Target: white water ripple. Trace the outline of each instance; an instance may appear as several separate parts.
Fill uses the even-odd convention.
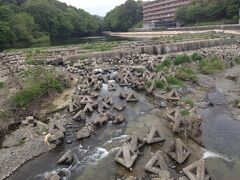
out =
[[[205,151],[203,155],[202,159],[208,159],[215,158],[219,158],[229,162],[233,161],[232,160],[223,155],[222,155],[218,153],[213,152],[205,150],[203,151]]]

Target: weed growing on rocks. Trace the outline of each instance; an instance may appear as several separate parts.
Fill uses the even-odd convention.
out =
[[[203,59],[202,55],[201,55],[197,53],[193,53],[191,56],[191,60],[194,61],[201,61]]]
[[[51,93],[56,93],[54,92],[60,93],[64,88],[68,86],[68,82],[66,80],[64,75],[59,73],[53,69],[47,69],[43,67],[35,67],[33,68],[28,70],[24,72],[23,77],[23,83],[22,81],[23,86],[24,87],[14,94],[11,98],[12,103],[17,107],[23,107],[39,98],[40,98],[45,95],[47,95]]]
[[[4,86],[4,83],[0,81],[0,88],[1,90]]]
[[[181,54],[183,55],[177,55],[174,62],[175,65],[179,65],[185,63],[190,63],[191,62],[191,58],[186,54]]]
[[[155,81],[155,85],[154,83],[155,88],[160,89],[165,89],[165,85],[164,82],[163,82],[159,80]]]
[[[170,85],[178,86],[183,87],[184,85],[184,83],[179,79],[173,76],[167,76],[165,77],[167,81],[169,84]]]
[[[180,112],[180,113],[182,116],[186,116],[190,115],[190,112],[188,110],[184,109],[183,108]]]
[[[202,60],[199,65],[200,72],[204,73],[205,74],[209,74],[219,72],[223,70],[224,70],[225,66],[224,62],[217,58],[217,57],[213,57],[211,58]]]
[[[157,72],[161,72],[164,68],[165,67],[169,68],[172,64],[172,61],[168,56],[165,60],[156,66],[156,70]]]
[[[184,81],[189,81],[196,82],[197,80],[196,72],[189,68],[183,68],[185,67],[178,69],[178,71],[176,73],[176,77]]]

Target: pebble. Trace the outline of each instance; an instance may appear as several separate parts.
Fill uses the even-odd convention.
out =
[[[68,140],[67,143],[68,144],[72,144],[72,140]]]

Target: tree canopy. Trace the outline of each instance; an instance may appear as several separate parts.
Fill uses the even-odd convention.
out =
[[[22,47],[30,45],[35,43],[39,43],[62,40],[69,38],[84,36],[94,34],[98,31],[101,24],[101,20],[93,16],[81,9],[78,9],[67,5],[56,0],[0,0],[0,49],[11,47]]]
[[[109,12],[107,14],[104,20],[104,26],[105,30],[116,31],[127,31],[134,26],[139,23],[143,19],[143,15],[142,11],[143,5],[142,1],[127,0],[125,3],[119,6],[118,6]]]
[[[240,5],[240,1],[238,0],[210,0],[206,1],[202,0],[193,0],[191,4],[186,6],[184,6],[178,9],[176,15],[176,20],[184,24],[192,23],[196,23],[200,22],[209,21],[223,20],[224,19],[228,21],[226,22],[233,23],[237,23],[238,21],[238,17]]]

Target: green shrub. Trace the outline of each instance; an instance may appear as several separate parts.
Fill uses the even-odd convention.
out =
[[[30,103],[35,101],[36,100],[37,100],[43,96],[48,94],[52,92],[56,92],[60,93],[66,87],[67,87],[68,83],[62,74],[58,74],[54,69],[51,69],[47,70],[41,67],[35,67],[37,68],[30,69],[23,73],[24,82],[23,80],[24,87],[11,97],[12,104],[18,107],[23,107]]]
[[[197,53],[193,53],[191,56],[191,60],[194,61],[201,61],[203,59],[202,55],[201,55]]]
[[[172,65],[172,61],[168,56],[165,60],[156,66],[156,71],[159,72],[163,70],[165,66],[166,67],[168,68]]]
[[[200,71],[205,74],[209,74],[218,72],[224,70],[225,64],[224,66],[224,62],[223,62],[216,57],[213,57],[209,59],[205,59],[200,62],[199,67]]]
[[[154,82],[156,83],[154,84],[155,88],[160,89],[164,89],[165,87],[165,85],[162,81],[158,80]]]
[[[233,106],[237,108],[240,108],[240,98],[235,100],[234,101]]]
[[[190,63],[191,61],[190,57],[188,55],[184,54],[180,55],[177,55],[174,62],[175,65],[179,65],[185,63]]]
[[[184,84],[182,81],[173,76],[167,76],[165,77],[167,81],[170,85],[174,85],[182,87]]]
[[[194,82],[198,81],[197,80],[196,72],[189,68],[180,68],[176,73],[176,77],[182,80],[186,80],[186,81],[190,80]]]

